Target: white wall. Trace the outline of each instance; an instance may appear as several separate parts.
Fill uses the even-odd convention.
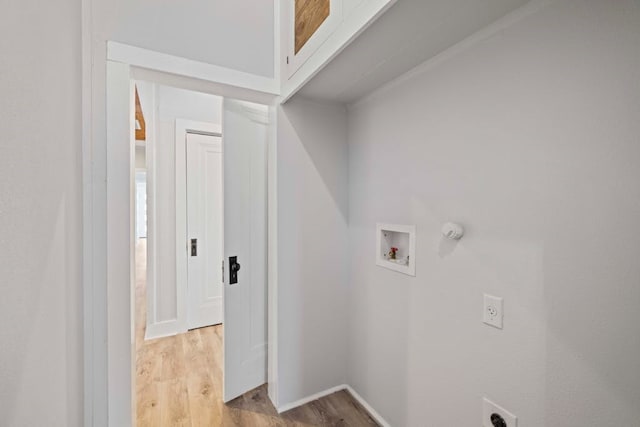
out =
[[[85,37],[89,40],[90,54],[92,58],[91,79],[91,117],[93,145],[98,146],[105,140],[106,52],[107,41],[114,41],[258,75],[272,77],[274,73],[274,6],[272,1],[185,0],[177,2],[166,0],[82,0],[86,24]],[[145,100],[141,98],[143,109]]]
[[[394,426],[481,425],[481,396],[488,396],[519,416],[521,426],[570,427],[633,426],[640,420],[640,285],[640,229],[637,222],[640,217],[640,3],[632,1],[573,0],[556,2],[498,33],[355,106],[349,113],[349,213],[352,266],[349,383]],[[375,266],[375,222],[417,224],[417,276],[412,278]],[[505,297],[505,328],[501,331],[481,324],[483,292]],[[447,220],[461,221],[468,231],[457,245],[442,240],[439,227]]]
[[[242,0],[238,1],[210,0],[186,0],[177,2],[168,0],[92,0],[93,16],[93,31],[96,42],[95,49],[104,49],[104,41],[110,40],[242,71],[271,78],[274,74],[274,8],[273,1]]]
[[[277,111],[277,137],[278,251],[278,314],[278,405],[282,406],[337,385],[343,384],[346,378],[347,322],[346,303],[348,279],[347,172],[346,116],[343,108],[316,104],[301,100],[292,100]]]
[[[156,259],[155,300],[158,305],[147,312],[156,312],[155,322],[171,321],[177,319],[176,250],[176,235],[175,148],[175,122],[176,118],[205,122],[221,125],[222,98],[216,96],[158,85],[156,93],[155,154],[155,210],[154,215],[156,227],[155,239]]]
[[[138,169],[146,169],[146,152],[145,147],[137,146],[136,145],[135,152],[135,168]]]
[[[81,76],[80,2],[71,0],[48,2],[25,0],[3,2],[0,18],[0,115],[0,281],[2,292],[0,307],[0,422],[3,426],[79,426],[82,422],[82,363],[81,222],[81,96],[79,83]]]

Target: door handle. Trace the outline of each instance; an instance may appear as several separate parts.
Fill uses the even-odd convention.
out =
[[[241,268],[241,266],[237,261],[237,256],[236,256],[229,257],[230,270],[229,275],[229,284],[237,284],[238,280],[238,272]]]
[[[197,256],[197,239],[191,239],[191,256]]]

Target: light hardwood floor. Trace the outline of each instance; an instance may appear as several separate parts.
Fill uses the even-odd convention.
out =
[[[136,387],[137,427],[196,427],[239,426],[246,427],[279,426],[372,426],[378,425],[347,391],[341,391],[279,415],[267,396],[266,384],[226,404],[222,400],[222,343],[223,329],[222,325],[197,329],[176,336],[144,341],[146,318],[146,258],[146,241],[141,238],[136,247]]]

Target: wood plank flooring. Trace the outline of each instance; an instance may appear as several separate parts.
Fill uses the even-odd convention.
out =
[[[277,413],[267,395],[266,384],[226,404],[222,400],[222,348],[223,326],[219,325],[194,330],[176,336],[144,341],[146,318],[146,239],[141,239],[136,246],[136,386],[135,395],[137,427],[216,427],[335,426],[374,426],[378,425],[348,392],[341,391],[281,414]]]

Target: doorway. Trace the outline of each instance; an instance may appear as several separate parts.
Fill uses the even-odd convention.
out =
[[[174,425],[184,418],[206,424],[225,411],[225,403],[267,382],[266,218],[266,166],[268,110],[266,106],[221,97],[149,81],[131,80],[130,85],[138,88],[147,134],[145,142],[147,189],[147,239],[136,240],[134,318],[135,342],[133,403],[137,425]],[[201,410],[194,410],[194,405],[202,405]]]

